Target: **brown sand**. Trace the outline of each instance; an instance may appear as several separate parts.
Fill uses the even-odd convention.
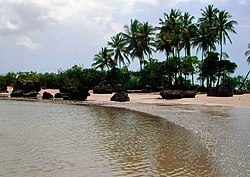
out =
[[[250,94],[239,95],[235,95],[232,97],[209,97],[208,98],[206,94],[197,94],[195,98],[186,98],[173,100],[169,100],[161,99],[161,97],[159,93],[133,93],[129,94],[131,104],[132,103],[155,104],[167,105],[176,104],[194,104],[211,105],[215,105],[234,106],[238,106],[249,107],[250,109]],[[111,99],[112,94],[107,94],[103,95],[97,94],[92,94],[91,92],[91,96],[86,99],[90,102],[96,103],[94,102],[101,103],[99,102],[105,103],[110,102],[110,97]]]
[[[208,98],[206,94],[197,94],[195,98],[186,98],[173,100],[169,100],[161,99],[161,97],[159,93],[158,92],[154,93],[131,93],[129,94],[130,100],[130,102],[123,103],[115,102],[111,102],[110,99],[111,98],[113,94],[93,94],[92,90],[91,89],[90,94],[90,95],[87,99],[87,101],[83,104],[93,104],[120,107],[124,107],[126,108],[129,104],[133,104],[137,103],[142,104],[167,106],[175,104],[207,105],[236,106],[242,107],[246,107],[250,108],[250,94],[239,95],[235,95],[232,97],[209,97]],[[59,90],[57,89],[42,89],[38,96],[40,98],[41,98],[44,91],[48,92],[54,95],[55,94],[59,92]],[[8,97],[12,90],[12,88],[8,86],[8,92],[10,93],[0,93],[0,97]]]

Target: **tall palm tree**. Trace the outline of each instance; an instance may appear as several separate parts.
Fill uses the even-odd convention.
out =
[[[142,23],[144,24],[140,23],[136,18],[135,20],[131,20],[131,22],[130,26],[126,25],[124,26],[125,32],[121,34],[124,36],[124,37],[127,43],[127,50],[132,58],[132,59],[137,58],[139,59],[140,64],[140,68],[141,70],[144,62],[144,55],[150,56],[152,53],[153,48],[152,37],[154,29],[153,28],[148,22]]]
[[[103,47],[105,48],[102,48],[100,52],[94,56],[94,63],[92,65],[95,69],[100,68],[102,70],[106,69],[104,68],[111,69],[116,67],[116,62],[112,59],[113,55],[114,55],[113,50],[106,48],[108,47]]]
[[[135,19],[133,20],[131,20],[130,26],[126,25],[124,26],[125,32],[121,34],[124,36],[124,37],[128,46],[127,47],[127,51],[130,55],[133,58],[131,59],[138,58],[140,62],[140,67],[142,70],[143,57],[143,53],[138,42],[138,37],[140,24],[139,20]]]
[[[194,25],[192,21],[196,18],[195,17],[190,15],[190,13],[186,12],[185,12],[182,17],[182,27],[183,25],[182,33],[182,37],[183,43],[185,50],[185,56],[191,56],[191,43],[195,35],[195,31],[197,30],[196,26]]]
[[[226,40],[228,39],[231,44],[232,42],[232,41],[230,37],[228,32],[231,32],[236,34],[236,32],[233,26],[237,24],[237,22],[229,19],[232,17],[227,11],[224,10],[219,12],[216,24],[216,30],[218,34],[218,38],[221,50],[220,55],[220,60],[222,60],[223,50],[223,43],[226,44]]]
[[[202,13],[200,14],[203,16],[198,19],[198,24],[206,29],[206,32],[209,37],[211,42],[211,46],[209,44],[208,49],[210,52],[215,49],[214,48],[215,45],[213,44],[212,43],[216,43],[217,41],[217,33],[216,29],[217,21],[217,14],[219,13],[219,9],[214,7],[213,5],[207,5],[209,6],[205,7],[205,10],[201,9]]]
[[[153,45],[154,47],[154,39],[153,37],[155,33],[154,34],[154,29],[152,25],[151,25],[147,22],[143,22],[139,27],[138,42],[139,42],[143,52],[143,55],[147,56],[149,58],[151,57],[152,53],[154,50]]]
[[[121,68],[122,63],[126,68],[128,63],[129,65],[130,63],[130,61],[126,53],[126,42],[124,36],[123,36],[119,33],[115,35],[116,36],[111,37],[111,41],[107,43],[109,44],[108,45],[114,50],[114,58],[115,62],[119,64],[119,68]]]
[[[159,25],[161,25],[157,27],[154,29],[159,30],[158,34],[156,36],[155,44],[156,50],[162,52],[164,51],[166,54],[166,60],[168,60],[170,56],[171,53],[173,53],[173,47],[168,38],[169,38],[170,33],[169,31],[167,19],[167,14],[164,14],[164,19],[158,19],[160,20]]]
[[[205,55],[207,51],[211,50],[215,50],[216,47],[214,42],[210,39],[210,35],[207,30],[206,26],[202,24],[199,24],[195,33],[195,36],[192,44],[197,47],[197,53],[200,49],[201,51],[201,55],[202,59],[201,66],[203,66],[204,56]],[[202,86],[204,86],[204,80],[203,73],[202,73],[201,74]],[[201,71],[202,72],[202,70],[200,67]]]
[[[168,34],[169,36],[168,41],[172,44],[175,49],[173,56],[176,56],[176,54],[179,58],[179,53],[183,46],[182,43],[181,35],[182,33],[182,14],[180,10],[172,9],[169,15],[167,15],[167,22]]]

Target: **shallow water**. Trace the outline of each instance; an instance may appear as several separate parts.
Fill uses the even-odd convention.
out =
[[[0,101],[0,176],[6,177],[35,176],[147,176],[218,176],[219,173],[216,166],[216,160],[193,133],[177,125],[171,123],[162,118],[151,116],[122,109],[95,107],[65,105],[10,101]]]

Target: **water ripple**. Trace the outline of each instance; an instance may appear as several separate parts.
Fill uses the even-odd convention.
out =
[[[0,176],[111,176],[216,176],[216,169],[210,154],[193,134],[181,127],[168,122],[163,119],[125,110],[108,108],[45,104],[38,103],[12,102],[0,102],[0,104],[5,110],[0,112],[0,139],[1,143],[0,152],[1,156],[0,163]]]

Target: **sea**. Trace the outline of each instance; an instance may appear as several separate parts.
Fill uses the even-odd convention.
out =
[[[164,118],[154,116],[125,109],[96,106],[88,106],[34,102],[6,100],[0,100],[0,177],[35,177],[54,176],[62,177],[72,176],[76,177],[125,176],[221,176],[250,176],[250,156],[249,152],[250,146],[250,110],[246,108],[223,108],[219,114],[208,109],[199,109],[198,117],[209,121],[218,126],[211,130],[217,143],[210,148],[206,144],[196,133],[182,126],[173,123]],[[195,116],[192,112],[184,116]],[[170,116],[175,116],[172,109]]]

